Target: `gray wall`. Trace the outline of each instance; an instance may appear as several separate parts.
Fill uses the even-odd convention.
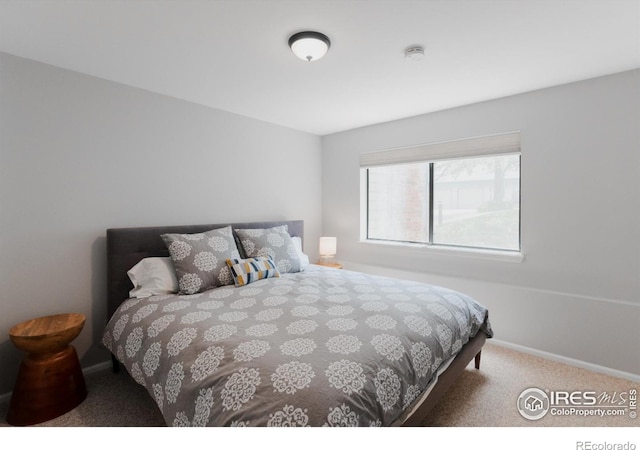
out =
[[[640,374],[640,111],[640,71],[637,70],[330,135],[323,138],[323,234],[338,236],[338,259],[348,268],[437,283],[469,293],[489,307],[497,338],[510,343],[632,374]],[[359,242],[359,153],[484,135],[521,130],[522,155],[521,194],[523,263],[505,262]]]
[[[12,325],[37,316],[66,312],[79,312],[87,315],[87,324],[74,344],[84,367],[108,360],[108,353],[97,347],[106,318],[105,271],[105,229],[111,227],[211,223],[233,221],[304,219],[306,224],[306,251],[315,259],[321,222],[321,143],[319,137],[69,71],[0,53],[0,396],[12,389],[21,355],[10,342],[7,334]]]

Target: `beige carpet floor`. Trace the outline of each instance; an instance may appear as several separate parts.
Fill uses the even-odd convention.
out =
[[[527,420],[520,415],[516,406],[519,395],[527,388],[535,387],[542,390],[557,391],[595,391],[598,395],[605,393],[612,397],[625,393],[626,405],[629,405],[628,392],[633,389],[640,390],[640,384],[624,379],[618,378],[552,361],[492,344],[488,341],[483,350],[480,370],[471,369],[471,364],[456,383],[422,423],[427,426],[449,427],[454,426],[477,427],[528,427],[533,426],[556,427],[640,427],[640,418],[630,419],[628,408],[624,416],[597,417],[571,416],[554,416],[548,413],[542,418],[536,421]],[[617,402],[621,397],[615,397]]]
[[[624,416],[608,417],[554,416],[549,414],[537,421],[530,421],[521,417],[516,408],[517,398],[524,389],[534,387],[544,390],[593,391],[599,394],[606,393],[611,396],[639,388],[638,383],[597,373],[536,357],[492,344],[488,342],[483,350],[481,370],[477,371],[470,365],[458,381],[423,422],[424,426],[449,427],[528,427],[532,426],[555,427],[640,427],[640,418],[630,419],[628,412]],[[163,418],[145,390],[124,373],[114,374],[108,370],[86,376],[89,393],[87,399],[76,408],[60,417],[38,425],[45,427],[143,427],[164,426]],[[0,404],[0,426],[8,426],[5,420],[8,404]]]

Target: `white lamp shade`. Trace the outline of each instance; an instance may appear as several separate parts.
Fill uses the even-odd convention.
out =
[[[337,249],[337,237],[320,237],[319,246],[319,254],[324,257],[331,256],[335,256]]]
[[[321,33],[309,31],[297,33],[289,38],[289,45],[294,55],[303,60],[309,62],[317,60],[323,57],[328,51],[330,44],[329,39]]]

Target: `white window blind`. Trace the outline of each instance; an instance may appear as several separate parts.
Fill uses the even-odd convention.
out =
[[[441,142],[373,152],[360,153],[360,166],[364,168],[385,165],[412,163],[424,161],[431,161],[443,159],[466,158],[478,156],[494,155],[520,152],[520,132],[510,132],[508,133]]]

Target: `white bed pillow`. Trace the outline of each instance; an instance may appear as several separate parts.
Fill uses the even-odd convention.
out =
[[[304,270],[310,263],[308,255],[304,254],[302,248],[302,242],[300,237],[296,236],[292,236],[291,238],[295,246],[299,256],[301,265],[301,270]]]
[[[178,283],[172,261],[170,257],[150,257],[143,259],[127,272],[128,275],[134,287],[129,293],[131,298],[144,298],[156,295],[172,294],[178,292]]]

